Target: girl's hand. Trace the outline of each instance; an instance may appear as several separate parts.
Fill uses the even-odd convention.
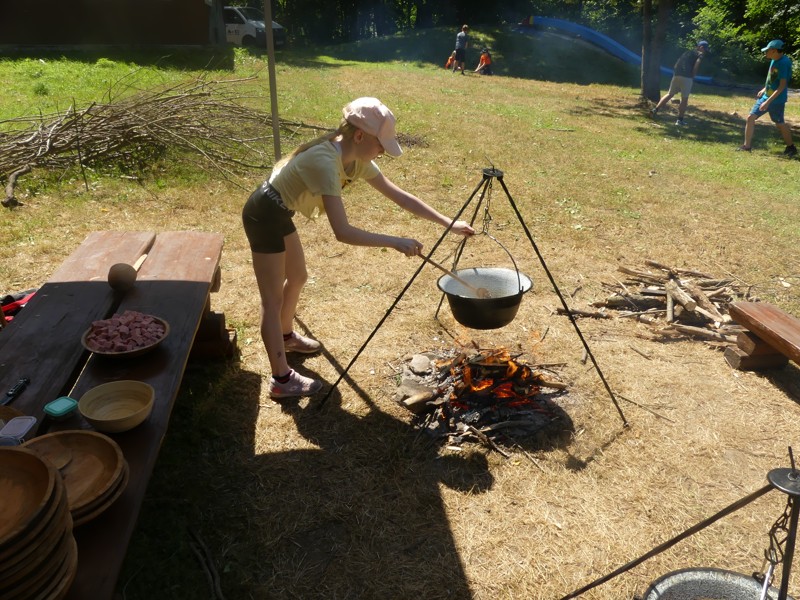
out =
[[[454,223],[451,229],[451,232],[466,236],[471,236],[475,234],[475,229],[465,221],[459,220]]]
[[[396,242],[391,247],[409,257],[421,255],[423,247],[423,244],[414,239],[404,238],[396,238]]]

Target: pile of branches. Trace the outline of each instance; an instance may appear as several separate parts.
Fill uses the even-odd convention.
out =
[[[729,305],[734,302],[749,299],[749,289],[744,289],[731,278],[721,279],[699,271],[668,266],[652,260],[645,260],[646,268],[642,270],[619,265],[618,270],[626,276],[624,280],[611,283],[603,282],[603,287],[612,293],[606,299],[594,302],[590,305],[599,310],[569,310],[575,317],[611,318],[618,317],[633,318],[646,323],[659,326],[674,336],[685,336],[702,339],[713,343],[718,342],[727,343],[734,342],[742,327],[733,322],[728,312]]]
[[[81,168],[112,164],[127,170],[140,171],[149,166],[168,150],[178,150],[200,159],[201,164],[216,169],[227,179],[235,181],[235,170],[268,169],[272,158],[266,151],[272,148],[272,118],[269,113],[248,107],[236,92],[236,84],[252,79],[215,81],[192,80],[164,89],[134,93],[106,103],[93,103],[82,110],[72,106],[62,113],[0,121],[0,177],[6,177],[6,197],[3,206],[18,205],[13,192],[17,178],[37,168],[61,170],[77,166]],[[280,120],[280,130],[293,137],[302,129],[321,130],[316,126]]]

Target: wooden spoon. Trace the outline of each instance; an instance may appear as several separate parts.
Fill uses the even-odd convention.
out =
[[[425,261],[436,267],[475,293],[478,298],[491,298],[489,291],[484,287],[476,287],[459,276],[438,263],[427,257],[423,256],[422,257]]]

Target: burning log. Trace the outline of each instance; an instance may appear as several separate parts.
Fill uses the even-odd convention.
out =
[[[518,436],[536,433],[558,421],[559,417],[552,409],[552,398],[566,389],[567,385],[557,380],[542,368],[530,364],[502,349],[485,349],[472,352],[452,351],[442,357],[432,353],[414,356],[404,367],[402,382],[396,394],[396,401],[415,415],[415,425],[437,437],[447,438],[452,443],[468,440],[477,441],[505,455],[500,446],[511,434]],[[554,391],[543,392],[543,388]]]

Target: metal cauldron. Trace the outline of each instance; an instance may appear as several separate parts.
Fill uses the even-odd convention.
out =
[[[643,600],[703,600],[714,598],[729,600],[758,600],[761,596],[763,585],[753,577],[731,571],[713,568],[690,568],[668,573],[652,583],[643,596]],[[775,600],[779,595],[779,590],[771,586],[766,596],[767,600]]]
[[[509,324],[516,316],[524,293],[532,288],[532,280],[517,270],[489,267],[478,267],[458,270],[454,273],[476,288],[485,288],[489,294],[489,298],[479,298],[475,292],[449,275],[444,275],[438,279],[438,287],[446,295],[453,315],[457,322],[472,329],[496,329]]]

